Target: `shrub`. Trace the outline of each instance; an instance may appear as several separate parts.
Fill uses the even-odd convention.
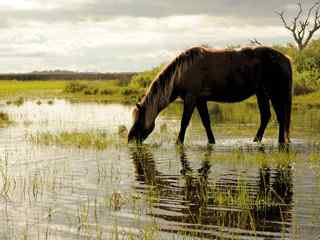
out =
[[[7,113],[1,112],[0,113],[0,122],[9,122],[9,117]]]
[[[103,95],[111,95],[115,92],[113,90],[109,89],[104,89],[100,91],[100,94]]]
[[[13,102],[14,105],[19,106],[23,105],[24,101],[25,100],[21,97],[20,97]]]
[[[123,88],[121,91],[121,95],[127,96],[129,95],[133,95],[140,94],[141,92],[141,90],[133,88]]]
[[[81,92],[88,88],[88,85],[86,84],[75,81],[70,81],[72,82],[68,82],[65,87],[64,91],[67,93],[76,93]]]
[[[85,95],[97,95],[99,93],[99,89],[95,88],[86,88],[84,92]]]
[[[135,75],[132,77],[130,85],[134,87],[140,87],[145,88],[149,86],[149,85],[157,75],[162,69],[164,66],[163,64],[159,66],[147,71],[145,71],[136,75]]]
[[[311,91],[316,91],[320,86],[320,71],[317,69],[313,69],[309,70],[305,70],[301,72],[296,72],[294,73],[295,89],[298,88],[302,89],[302,87],[309,90],[305,92],[308,93]]]
[[[294,95],[298,95],[296,96],[308,94],[314,92],[315,90],[305,85],[300,85],[299,83],[295,83],[294,86]]]
[[[273,46],[277,49],[290,57],[292,62],[293,67],[294,91],[295,95],[307,94],[320,89],[320,39],[311,41],[309,44],[304,50],[300,51],[293,45],[289,44],[286,46]]]

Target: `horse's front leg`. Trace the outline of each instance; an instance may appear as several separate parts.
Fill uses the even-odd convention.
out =
[[[185,133],[188,126],[193,112],[196,105],[196,100],[194,97],[190,96],[186,96],[184,100],[184,107],[183,114],[181,122],[181,126],[177,142],[177,144],[183,144],[185,136]]]

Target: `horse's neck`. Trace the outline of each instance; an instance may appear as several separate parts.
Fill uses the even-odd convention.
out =
[[[146,104],[149,105],[150,108],[152,108],[152,111],[155,116],[159,114],[158,113],[169,105],[172,92],[172,86],[167,86],[164,88],[151,88],[146,99]],[[168,83],[171,84],[173,83]]]
[[[150,126],[155,120],[158,114],[158,110],[152,105],[149,103],[145,103],[147,102],[143,103],[145,111],[145,124],[146,126]]]
[[[154,98],[150,101],[145,102],[145,107],[147,115],[146,117],[147,121],[152,122],[154,122],[157,117],[161,111],[169,105],[170,101],[170,100],[162,99],[160,99],[164,97],[159,96],[161,97],[156,97]]]
[[[164,80],[166,79],[157,79],[157,80],[153,82],[145,99],[145,104],[150,108],[149,111],[149,117],[154,121],[155,119],[161,111],[169,105],[171,101],[173,91],[175,78],[176,78],[176,74],[173,75],[175,76],[171,76],[170,79]]]

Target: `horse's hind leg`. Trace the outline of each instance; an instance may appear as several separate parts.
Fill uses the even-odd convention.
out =
[[[272,99],[271,101],[276,114],[279,125],[279,143],[288,143],[289,141],[288,137],[286,133],[286,107],[284,103],[278,99]]]
[[[183,144],[185,136],[185,133],[188,126],[193,112],[196,105],[196,101],[194,97],[188,96],[186,96],[184,100],[184,107],[183,114],[181,122],[181,126],[177,142],[177,144]]]
[[[254,139],[255,142],[261,142],[266,128],[271,117],[270,106],[270,104],[268,96],[264,93],[258,93],[257,96],[257,100],[260,113],[260,126]]]
[[[208,109],[206,101],[200,100],[198,102],[197,100],[197,105],[196,105],[201,118],[201,119],[206,131],[208,139],[208,141],[210,144],[214,144],[215,143],[215,139],[213,134],[212,131],[211,127],[210,118],[208,111]]]

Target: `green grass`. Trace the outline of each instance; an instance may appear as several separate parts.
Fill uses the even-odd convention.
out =
[[[295,96],[294,99],[294,104],[297,106],[301,106],[303,105],[307,107],[320,107],[320,91],[319,91],[305,95],[299,96]]]
[[[65,81],[21,81],[7,80],[5,81],[1,81],[0,96],[2,97],[13,96],[17,96],[26,94],[27,95],[31,93],[38,92],[43,92],[47,91],[52,92],[57,92],[61,91],[64,87],[66,83]]]
[[[118,80],[100,81],[87,81],[83,80],[79,81],[28,81],[23,81],[5,80],[1,82],[0,95],[0,99],[4,99],[8,102],[14,102],[18,99],[32,99],[41,98],[45,99],[52,98],[61,98],[73,101],[93,102],[136,102],[141,95],[143,94],[144,90],[143,88],[121,86]],[[68,87],[71,82],[85,86],[79,91],[68,91]]]
[[[49,240],[59,236],[59,231],[55,231],[54,225],[56,221],[61,221],[61,225],[68,223],[70,230],[77,229],[77,236],[87,239],[160,239],[162,235],[162,226],[165,230],[167,225],[156,217],[157,212],[153,213],[160,201],[163,188],[160,183],[155,183],[143,193],[137,192],[105,191],[109,187],[113,188],[111,177],[112,169],[104,167],[105,161],[97,162],[97,167],[105,172],[105,181],[96,183],[92,182],[101,194],[95,195],[88,191],[88,196],[77,202],[68,211],[62,212],[59,205],[55,205],[55,202],[47,204],[47,192],[50,197],[58,198],[66,195],[66,189],[68,194],[77,194],[78,181],[73,182],[74,186],[66,188],[64,181],[66,176],[72,175],[73,168],[69,168],[60,163],[51,162],[45,167],[24,176],[17,176],[12,172],[8,171],[8,163],[10,159],[0,160],[0,181],[1,197],[9,199],[14,203],[18,201],[31,207],[43,204],[47,206],[41,213],[41,218],[32,225],[25,224],[25,230],[11,233],[9,229],[4,233],[11,237],[5,239],[34,239],[36,234],[45,240],[49,230]],[[181,239],[192,239],[203,236],[201,230],[202,224],[206,230],[205,222],[201,222],[201,210],[206,211],[207,203],[223,211],[213,211],[211,218],[217,220],[216,234],[221,234],[221,237],[231,234],[234,228],[246,229],[252,234],[261,234],[256,230],[259,224],[257,214],[263,214],[265,209],[284,209],[283,217],[285,215],[286,205],[274,192],[272,188],[255,195],[250,194],[250,186],[246,180],[249,176],[242,168],[242,164],[263,166],[267,164],[274,165],[284,173],[294,163],[305,159],[316,167],[319,163],[319,154],[299,155],[295,153],[291,154],[283,152],[273,151],[267,154],[256,152],[249,153],[239,150],[229,153],[217,153],[207,156],[207,160],[212,161],[212,164],[228,164],[231,160],[235,165],[238,177],[234,185],[226,186],[222,188],[217,184],[207,184],[204,178],[198,174],[185,176],[190,184],[196,181],[201,186],[189,194],[193,195],[192,201],[200,205],[198,214],[190,211],[193,226],[186,228],[181,225],[181,230],[175,233],[181,235]],[[130,211],[128,222],[133,221],[132,225],[123,227],[121,220],[121,211]],[[148,173],[148,162],[141,151],[141,160],[144,164],[145,170]],[[285,174],[275,180],[286,185]],[[94,174],[94,169],[89,169],[87,175]],[[293,227],[299,228],[299,222],[294,222]],[[280,239],[287,239],[288,235],[284,234]],[[286,218],[279,220],[286,224]],[[215,179],[210,179],[210,183],[214,183]],[[237,233],[233,239],[239,239]],[[172,239],[180,238],[175,235]],[[36,217],[30,215],[30,219]],[[150,217],[148,221],[145,215]],[[72,187],[76,189],[74,193]]]
[[[9,119],[9,118],[8,114],[3,112],[0,112],[0,127],[5,127],[9,125],[11,123],[13,122]]]
[[[289,166],[293,162],[297,161],[299,159],[304,158],[304,155],[293,151],[289,153],[285,151],[275,151],[279,148],[275,147],[276,148],[268,153],[260,152],[254,152],[254,150],[249,148],[247,149],[238,148],[230,152],[226,153],[216,153],[205,160],[212,161],[215,163],[222,163],[230,165],[240,165],[244,167],[248,167],[254,165],[264,166],[268,165],[273,166]]]
[[[23,81],[6,80],[1,81],[0,98],[6,100],[9,104],[13,103],[17,105],[28,99],[38,99],[61,98],[73,101],[86,102],[110,102],[133,103],[138,101],[145,91],[145,88],[137,85],[131,84],[128,86],[121,86],[117,80],[103,81],[87,81],[83,80],[75,82],[86,87],[78,91],[66,91],[66,90],[72,81]],[[293,101],[293,106],[320,107],[320,91],[298,96],[294,96]],[[249,104],[256,104],[256,100],[255,97],[252,97],[243,102]]]
[[[32,135],[31,138],[32,141],[38,144],[51,145],[67,146],[71,146],[81,148],[95,148],[101,150],[106,149],[111,142],[111,140],[107,138],[107,134],[103,133],[79,132],[63,132],[58,134],[46,133],[40,133],[36,135]]]
[[[86,149],[89,148],[100,150],[104,150],[105,149],[112,144],[124,143],[126,138],[126,134],[125,134],[122,126],[120,125],[118,135],[113,135],[103,132],[94,131],[82,132],[63,132],[56,134],[46,132],[30,135],[30,139],[33,143],[47,145],[53,145],[69,147],[74,147]]]

